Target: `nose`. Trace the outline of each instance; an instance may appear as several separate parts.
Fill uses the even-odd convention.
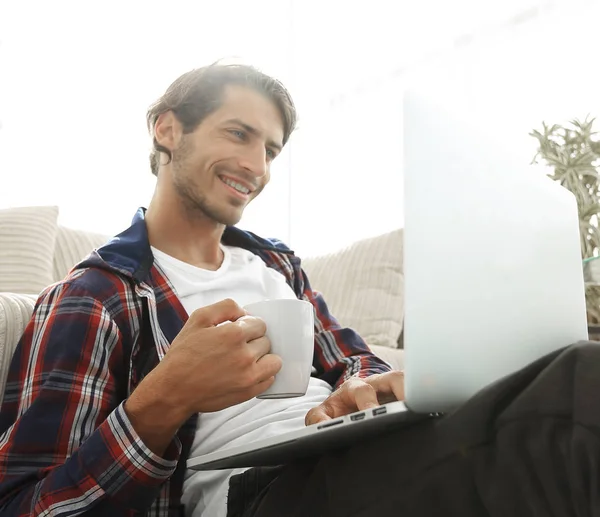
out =
[[[258,179],[266,175],[268,171],[268,167],[266,151],[263,146],[254,146],[245,148],[243,154],[240,156],[239,161],[240,166],[245,169]]]

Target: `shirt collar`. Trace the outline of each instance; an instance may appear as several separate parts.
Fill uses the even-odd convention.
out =
[[[79,268],[94,266],[117,271],[126,276],[132,278],[137,282],[147,280],[154,262],[154,258],[150,246],[148,232],[145,220],[145,207],[139,207],[135,214],[130,227],[113,238],[77,266]],[[265,239],[254,234],[232,226],[226,226],[221,242],[226,245],[243,248],[255,253],[262,251],[274,251],[289,254],[294,254],[282,242],[272,239]]]

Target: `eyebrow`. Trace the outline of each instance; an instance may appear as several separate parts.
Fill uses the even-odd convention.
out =
[[[226,121],[225,120],[225,124],[235,124],[240,126],[246,131],[251,134],[255,136],[262,136],[262,132],[256,128],[248,124],[237,118],[233,118]],[[282,145],[278,144],[274,141],[269,139],[266,143],[270,147],[276,148],[278,152],[282,152]]]

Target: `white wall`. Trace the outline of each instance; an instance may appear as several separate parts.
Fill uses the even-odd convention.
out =
[[[522,4],[522,15],[514,16],[515,11],[501,11],[497,19],[484,9],[492,3],[481,2],[476,25],[464,23],[464,37],[440,29],[434,38],[427,24],[416,25],[423,31],[413,31],[414,45],[429,41],[428,52],[417,53],[394,71],[394,61],[388,62],[387,75],[383,63],[362,74],[363,55],[357,58],[358,79],[347,78],[348,87],[309,110],[295,144],[292,174],[292,246],[303,255],[333,250],[355,240],[403,226],[402,171],[401,149],[402,133],[402,91],[409,86],[433,90],[440,101],[474,125],[477,131],[486,132],[496,144],[495,153],[508,154],[513,161],[529,166],[538,146],[529,133],[533,128],[540,128],[542,121],[562,124],[575,117],[584,118],[588,113],[600,117],[600,71],[596,57],[600,36],[600,3],[596,0],[575,0],[568,2],[530,2]],[[456,21],[455,3],[447,3],[444,15],[449,23]],[[546,173],[547,168],[530,166],[531,173]],[[332,80],[325,88],[342,88]],[[325,219],[315,212],[320,209],[328,214]],[[361,44],[367,45],[369,40],[357,38]]]
[[[458,47],[421,66],[415,67],[405,77],[407,86],[443,84],[445,101],[484,131],[496,136],[497,151],[510,153],[516,160],[529,164],[536,151],[538,142],[528,134],[533,129],[541,129],[542,122],[563,124],[574,118],[583,119],[589,114],[600,118],[600,67],[595,56],[600,45],[600,1],[574,1],[543,13],[535,19],[474,38],[468,45]],[[600,119],[595,126],[600,132]]]
[[[146,164],[150,143],[144,123],[145,109],[179,73],[229,55],[238,55],[282,79],[295,97],[300,114],[299,129],[274,168],[272,183],[255,204],[250,206],[240,225],[261,234],[281,237],[302,255],[320,253],[402,225],[402,111],[401,92],[406,85],[424,82],[455,93],[447,101],[461,106],[465,116],[481,121],[481,127],[499,132],[498,152],[509,152],[527,163],[535,151],[535,141],[527,134],[543,120],[554,122],[600,113],[597,64],[599,0],[471,0],[415,2],[372,0],[367,4],[327,0],[276,0],[212,2],[152,0],[143,4],[113,0],[93,4],[76,0],[0,2],[0,207],[43,203],[60,204],[62,224],[105,232],[120,231],[137,206],[147,204],[154,182]]]
[[[0,207],[34,204],[60,204],[60,222],[70,226],[105,232],[116,232],[127,226],[136,207],[147,204],[155,182],[147,164],[150,142],[145,125],[145,110],[179,74],[227,56],[240,56],[269,73],[274,73],[293,88],[292,63],[289,59],[289,0],[261,0],[260,5],[240,0],[224,2],[201,2],[180,0],[135,2],[108,0],[101,2],[82,2],[78,0],[34,0],[26,2],[0,2]],[[280,208],[273,195],[262,204],[266,213]],[[281,188],[283,197],[287,197],[287,182],[274,182],[271,194]],[[271,230],[277,233],[282,229],[277,225]]]
[[[364,237],[378,234],[400,227],[402,223],[402,201],[403,197],[401,167],[402,109],[402,85],[397,81],[389,81],[365,92],[356,94],[323,107],[319,114],[305,120],[296,135],[293,148],[291,234],[291,244],[300,255],[307,255],[331,251]]]

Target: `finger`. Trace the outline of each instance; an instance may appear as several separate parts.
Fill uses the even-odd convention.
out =
[[[193,322],[203,327],[208,327],[215,326],[227,321],[235,321],[247,314],[245,310],[234,301],[230,299],[226,299],[219,302],[194,310],[189,319]]]
[[[316,424],[325,421],[330,420],[334,417],[328,412],[328,406],[322,404],[315,407],[308,411],[305,417],[305,425],[307,426]]]
[[[349,387],[349,396],[354,402],[358,410],[364,410],[379,406],[380,405],[377,397],[377,393],[374,387],[363,381],[359,383],[356,383]]]
[[[404,400],[405,396],[404,387],[404,371],[393,371],[395,372],[390,372],[391,376],[391,387],[395,397],[398,401]]]
[[[249,394],[250,398],[253,398],[261,394],[269,388],[275,382],[275,378],[276,377],[272,376],[258,383],[251,388]]]
[[[271,345],[270,341],[265,335],[256,339],[251,340],[247,344],[248,349],[253,356],[254,356],[256,361],[260,360],[264,356],[269,353],[271,349]]]
[[[246,315],[241,317],[236,321],[232,324],[239,326],[243,331],[244,336],[246,341],[249,342],[265,336],[266,330],[266,323],[262,319],[252,316]],[[269,350],[270,348],[270,342],[269,344]]]
[[[381,374],[374,375],[365,379],[365,382],[373,386],[377,393],[380,403],[387,402],[394,400],[404,400],[404,375],[402,371],[392,371]]]
[[[281,370],[282,364],[282,360],[280,356],[273,354],[266,354],[261,357],[256,363],[257,373],[257,377],[261,383],[263,380],[275,375]]]

